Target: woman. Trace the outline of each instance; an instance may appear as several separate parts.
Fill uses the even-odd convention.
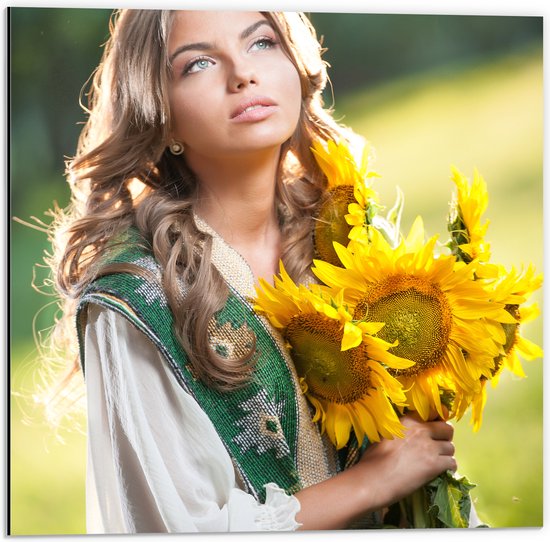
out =
[[[322,106],[321,94],[327,79],[320,46],[306,17],[295,13],[220,12],[124,10],[116,14],[102,62],[94,77],[88,120],[68,172],[73,194],[70,212],[58,223],[57,283],[66,300],[65,320],[77,315],[81,362],[87,389],[89,449],[87,498],[88,532],[164,532],[333,529],[382,523],[382,511],[447,469],[456,470],[452,426],[440,420],[424,422],[405,416],[406,438],[381,441],[365,449],[353,445],[338,453],[313,423],[290,359],[277,333],[253,311],[248,301],[260,276],[271,281],[281,258],[294,281],[307,282],[313,255],[311,235],[313,218],[327,183],[310,150],[313,141],[351,139],[355,136],[338,124]]]

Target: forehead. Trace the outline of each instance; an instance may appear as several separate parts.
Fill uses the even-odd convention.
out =
[[[233,11],[201,11],[179,10],[174,13],[168,42],[169,46],[175,46],[185,42],[197,42],[210,41],[218,38],[238,36],[242,30],[259,21],[263,20],[267,21],[266,17],[259,12]]]

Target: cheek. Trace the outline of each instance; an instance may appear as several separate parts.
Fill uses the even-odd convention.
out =
[[[288,106],[290,112],[295,117],[296,123],[298,122],[302,104],[302,89],[300,77],[294,65],[290,63],[290,65],[287,69],[286,77],[282,78],[283,86],[287,96]]]
[[[185,92],[185,98],[174,96],[170,102],[172,123],[172,133],[175,138],[186,143],[195,138],[197,134],[208,132],[210,127],[213,123],[209,116],[210,109],[200,105],[202,101],[194,100],[193,93]],[[204,94],[202,97],[204,102]]]

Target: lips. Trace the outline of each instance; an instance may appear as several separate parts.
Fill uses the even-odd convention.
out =
[[[238,121],[249,121],[262,120],[273,113],[277,104],[271,98],[260,96],[244,99],[232,112],[230,116],[231,120]]]

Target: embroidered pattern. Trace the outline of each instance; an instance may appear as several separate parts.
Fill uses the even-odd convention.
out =
[[[148,282],[144,280],[136,290],[136,294],[143,296],[144,301],[149,305],[158,302],[163,307],[167,307],[167,300],[160,286],[162,278],[160,266],[152,257],[143,257],[131,262],[153,273],[156,278],[156,281],[153,286]]]
[[[239,446],[243,453],[253,450],[260,455],[270,450],[274,450],[277,459],[290,455],[290,450],[286,441],[279,418],[284,411],[282,403],[274,403],[268,399],[266,389],[261,389],[258,394],[243,402],[240,406],[246,415],[236,421],[236,425],[241,429],[240,433],[233,439]]]
[[[254,343],[254,334],[249,327],[245,324],[235,329],[229,321],[220,326],[216,320],[212,318],[208,327],[211,346],[218,354],[227,359],[233,360],[240,359],[250,351]]]

